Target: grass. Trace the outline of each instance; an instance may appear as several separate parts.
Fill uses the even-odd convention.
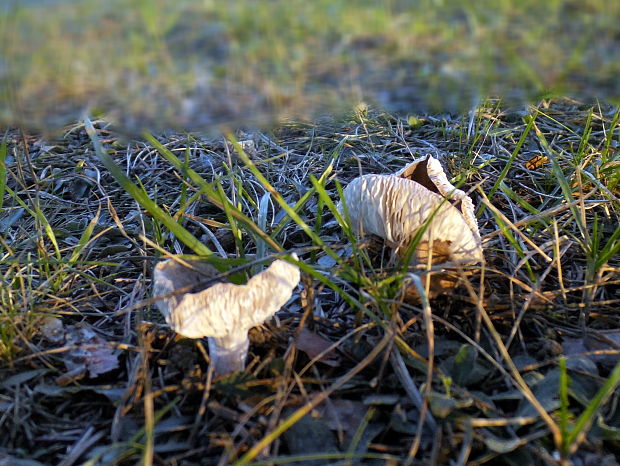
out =
[[[459,2],[384,0],[289,0],[257,3],[251,0],[184,2],[173,0],[111,0],[103,4],[95,0],[58,0],[51,6],[41,0],[6,0],[0,8],[0,103],[0,122],[19,122],[26,126],[53,130],[80,117],[86,106],[95,114],[105,113],[128,131],[146,128],[213,128],[216,124],[261,123],[287,118],[297,121],[324,114],[346,111],[360,100],[381,104],[392,111],[469,111],[479,95],[503,95],[516,101],[553,95],[577,95],[617,102],[620,96],[616,78],[619,72],[617,25],[620,18],[620,7],[614,1],[590,0],[586,3],[558,0],[542,4],[533,0],[510,1],[464,0]]]
[[[617,107],[558,99],[543,100],[517,115],[501,102],[488,101],[463,118],[423,114],[411,119],[367,110],[313,124],[289,123],[270,131],[234,132],[218,138],[197,134],[144,135],[138,140],[125,140],[102,120],[79,122],[54,141],[8,129],[0,150],[0,281],[0,430],[0,457],[49,464],[135,463],[282,464],[298,461],[377,464],[460,463],[536,464],[604,460],[616,452],[620,438],[618,340],[620,291],[620,207],[617,177],[619,127]],[[361,173],[389,173],[432,150],[476,203],[487,263],[469,270],[447,270],[462,280],[452,294],[429,300],[418,271],[388,262],[380,245],[366,238],[357,239],[336,207],[342,196],[342,186]],[[150,300],[150,276],[157,259],[170,254],[196,254],[210,261],[228,278],[240,283],[277,255],[289,260],[295,251],[304,277],[292,300],[273,321],[251,332],[251,353],[245,373],[213,378],[203,344],[174,336]],[[325,340],[311,355],[300,339],[303,327]],[[95,376],[89,372],[96,364],[113,360],[118,365]],[[409,301],[402,289],[416,286],[421,304]],[[532,170],[524,167],[535,156],[546,156],[546,162]],[[84,330],[97,336],[99,342],[75,340]],[[335,357],[332,366],[320,360],[328,353]]]

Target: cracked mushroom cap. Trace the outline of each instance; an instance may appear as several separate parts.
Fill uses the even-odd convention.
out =
[[[276,260],[267,269],[251,278],[244,286],[230,283],[218,283],[205,289],[194,292],[190,292],[158,301],[158,307],[173,330],[182,335],[191,338],[213,337],[222,338],[230,334],[239,332],[261,324],[276,313],[291,297],[293,291],[300,279],[300,273],[298,267],[282,260]],[[198,273],[170,260],[159,263],[154,269],[154,295],[165,294],[186,286],[192,285],[214,276],[215,269],[209,266],[211,270],[205,278],[205,269]]]
[[[440,194],[432,191],[420,183],[400,176],[390,175],[363,175],[351,181],[344,190],[344,196],[353,229],[359,234],[373,234],[385,239],[390,246],[397,250],[408,245],[420,228],[433,216],[422,237],[421,242],[441,244],[449,260],[463,265],[482,262],[483,254],[477,227],[473,228],[462,213]]]
[[[480,236],[474,206],[471,199],[467,194],[450,183],[439,160],[429,154],[411,162],[393,175],[408,179],[421,184],[432,192],[436,193],[451,200],[453,205],[460,210],[466,222],[478,240],[480,242]]]

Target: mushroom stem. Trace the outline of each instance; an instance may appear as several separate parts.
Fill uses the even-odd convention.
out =
[[[223,337],[208,337],[209,350],[209,354],[211,358],[215,374],[220,375],[232,372],[242,371],[244,368],[249,346],[248,330],[239,330],[231,333]]]

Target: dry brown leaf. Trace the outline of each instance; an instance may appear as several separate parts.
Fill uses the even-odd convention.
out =
[[[321,336],[305,328],[303,328],[296,340],[296,344],[298,349],[306,354],[309,358],[313,359],[328,349],[333,343]],[[340,363],[336,354],[331,350],[318,359],[321,363],[334,367],[338,367]]]
[[[546,156],[542,155],[536,155],[532,157],[531,158],[523,164],[526,169],[531,171],[540,169],[542,166],[548,162],[548,158]]]
[[[455,275],[449,273],[439,272],[434,272],[430,273],[425,273],[420,276],[423,286],[425,286],[428,274],[430,282],[429,284],[428,299],[434,299],[440,295],[445,295],[455,288],[459,280]],[[405,288],[404,293],[404,299],[406,303],[417,305],[421,303],[420,296],[417,288],[413,283],[409,283]]]
[[[333,430],[342,430],[346,434],[354,435],[365,415],[368,408],[363,402],[343,399],[334,399],[319,406],[316,410],[320,416],[326,418],[328,427]]]
[[[56,381],[59,385],[66,385],[87,375],[93,378],[118,368],[118,357],[107,341],[98,335],[91,329],[83,324],[79,327],[75,326],[67,326],[64,337],[65,345],[69,347],[69,350],[63,354],[63,361],[69,372],[57,378]]]
[[[564,338],[562,344],[564,350],[564,354],[568,356],[578,354],[589,352],[600,351],[600,354],[593,354],[589,356],[591,360],[604,366],[610,368],[617,364],[620,354],[620,328],[615,330],[601,331],[596,332],[596,335],[589,335],[584,338]]]

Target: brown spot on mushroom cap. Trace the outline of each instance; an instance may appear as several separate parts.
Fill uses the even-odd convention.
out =
[[[450,251],[451,241],[436,240],[431,244],[427,241],[420,242],[417,247],[414,256],[415,260],[418,264],[425,265],[429,263],[432,265],[441,264],[450,260]],[[429,254],[430,256],[430,262],[429,259]]]

